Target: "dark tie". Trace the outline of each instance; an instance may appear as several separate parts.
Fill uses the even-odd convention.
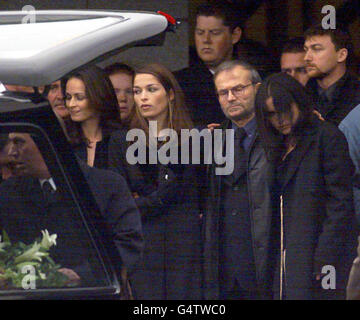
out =
[[[232,175],[233,177],[233,182],[235,182],[246,169],[246,153],[243,146],[243,141],[246,136],[247,136],[246,132],[244,128],[238,128],[235,130],[234,141],[234,170]]]
[[[325,115],[328,108],[330,102],[329,99],[328,99],[325,91],[324,91],[320,93],[318,101],[319,105],[318,107],[321,115]]]
[[[50,201],[54,200],[54,195],[55,191],[54,189],[48,180],[46,180],[42,185],[42,190],[47,201],[48,201],[52,202]]]

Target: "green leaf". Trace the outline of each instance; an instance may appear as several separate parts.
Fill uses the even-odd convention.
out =
[[[5,242],[9,242],[11,244],[10,238],[9,237],[5,230],[3,228],[2,232],[2,236],[3,240],[1,241]]]

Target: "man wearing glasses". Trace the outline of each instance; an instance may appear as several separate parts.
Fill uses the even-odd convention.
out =
[[[234,171],[230,175],[216,176],[215,172],[216,164],[211,165],[208,171],[208,184],[209,188],[207,205],[204,216],[204,231],[205,235],[204,250],[204,285],[205,299],[271,299],[271,278],[268,266],[270,248],[270,229],[272,213],[267,174],[267,163],[264,152],[258,140],[254,108],[256,93],[261,81],[259,74],[253,67],[246,63],[236,60],[224,62],[219,65],[214,74],[214,80],[217,96],[223,112],[227,120],[220,125],[221,130],[231,129],[235,130],[234,147]]]

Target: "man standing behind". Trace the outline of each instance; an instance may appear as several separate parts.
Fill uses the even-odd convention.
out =
[[[258,139],[254,110],[255,96],[261,80],[258,72],[246,63],[236,60],[223,62],[215,71],[214,79],[217,95],[223,112],[227,119],[221,126],[221,130],[230,129],[235,130],[234,156],[234,170],[232,174],[225,176],[216,175],[216,164],[210,165],[208,178],[209,194],[204,217],[204,232],[205,236],[204,249],[204,299],[256,299],[271,298],[272,278],[270,274],[270,252],[274,252],[270,246],[270,237],[272,213],[267,173],[267,162],[264,151]]]
[[[213,76],[214,70],[218,65],[224,61],[232,59],[234,45],[240,40],[242,31],[239,25],[239,20],[236,14],[236,10],[224,4],[203,4],[198,7],[196,13],[195,42],[196,49],[199,60],[196,64],[175,73],[175,75],[185,93],[186,101],[191,117],[196,125],[205,125],[225,119],[216,97],[213,81]]]
[[[305,57],[304,44],[304,39],[300,37],[291,39],[284,44],[281,55],[280,60],[281,71],[288,74],[300,82],[304,86],[306,85],[310,77],[307,75],[305,62],[304,57]]]
[[[338,125],[354,107],[360,103],[360,81],[350,74],[347,68],[347,63],[352,52],[351,40],[349,34],[338,27],[335,29],[323,29],[320,24],[309,29],[305,33],[305,43],[304,47],[306,54],[305,53],[306,70],[310,79],[307,86],[316,99],[320,113],[325,120],[330,121]]]
[[[67,108],[65,107],[64,98],[62,91],[61,84],[61,80],[58,80],[45,87],[45,89],[44,94],[49,102],[50,105],[55,113],[60,117],[64,119],[69,117],[69,112]]]

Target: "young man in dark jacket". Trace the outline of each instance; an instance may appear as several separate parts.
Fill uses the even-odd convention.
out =
[[[323,29],[321,25],[317,25],[308,29],[305,33],[305,42],[304,46],[306,54],[304,59],[306,64],[306,70],[310,79],[306,86],[313,95],[317,103],[319,111],[324,119],[338,125],[354,107],[360,103],[360,82],[355,76],[350,73],[348,64],[352,54],[352,47],[349,34],[338,26],[336,29]]]

